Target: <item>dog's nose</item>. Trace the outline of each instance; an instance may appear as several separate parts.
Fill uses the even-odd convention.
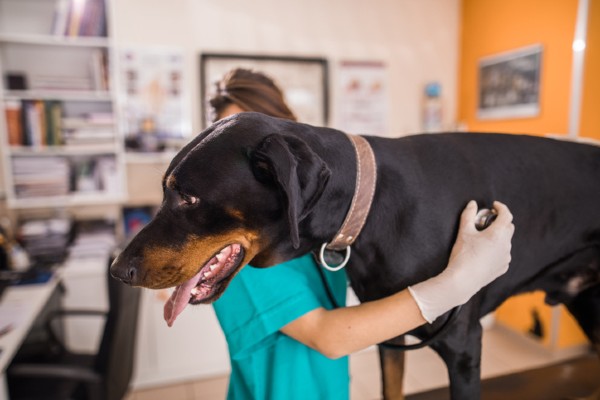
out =
[[[128,268],[114,269],[111,268],[111,274],[114,278],[118,279],[127,284],[131,285],[134,283],[136,275],[136,269],[133,267],[126,267]]]
[[[137,273],[137,269],[133,262],[129,262],[123,261],[121,257],[117,257],[113,262],[110,267],[110,272],[112,277],[118,279],[127,284],[132,285],[136,284]]]

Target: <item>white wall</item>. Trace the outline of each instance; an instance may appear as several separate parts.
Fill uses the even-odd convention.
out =
[[[434,80],[441,81],[445,108],[445,124],[452,126],[456,112],[456,103],[460,0],[297,0],[112,0],[112,11],[115,43],[116,47],[139,46],[173,47],[182,49],[187,58],[192,134],[200,131],[199,55],[203,52],[309,56],[325,57],[330,61],[331,121],[337,121],[336,99],[337,65],[339,61],[382,61],[388,66],[389,120],[389,137],[420,131],[420,105],[424,83]],[[149,386],[227,372],[226,347],[211,308],[188,309],[178,326],[167,330],[161,318],[162,301],[155,298],[156,294],[146,293],[141,324],[143,336],[140,342],[135,387]],[[156,182],[146,182],[152,174],[136,173],[130,166],[130,179],[160,188],[159,177],[156,173]]]
[[[327,58],[330,63],[332,121],[336,122],[336,67],[339,60],[367,60],[384,61],[389,69],[389,137],[420,131],[420,103],[424,83],[434,80],[441,82],[443,89],[445,124],[452,127],[456,111],[457,72],[460,7],[459,0],[314,0],[291,1],[275,0],[119,0],[112,2],[116,45],[171,46],[183,49],[187,57],[193,134],[200,130],[199,69],[198,59],[201,52],[226,52],[279,55],[318,56]]]

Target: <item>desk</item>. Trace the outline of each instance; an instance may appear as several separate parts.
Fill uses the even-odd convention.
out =
[[[60,280],[55,274],[48,282],[37,284],[14,286],[7,288],[0,302],[0,316],[4,313],[13,315],[18,312],[18,322],[10,332],[0,337],[0,347],[2,351],[0,354],[0,400],[9,400],[5,373],[8,366],[27,335],[30,329],[37,317],[44,308],[57,286]]]

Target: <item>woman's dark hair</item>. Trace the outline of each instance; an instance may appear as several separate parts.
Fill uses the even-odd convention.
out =
[[[208,100],[212,111],[213,123],[225,109],[229,104],[235,104],[243,110],[258,112],[272,116],[297,121],[296,117],[286,104],[282,92],[272,79],[262,73],[242,68],[236,68],[227,73],[220,81],[215,84],[216,88],[214,96]]]

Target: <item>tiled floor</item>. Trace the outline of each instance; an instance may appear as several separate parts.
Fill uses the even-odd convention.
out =
[[[482,374],[484,378],[536,367],[559,361],[571,357],[575,354],[581,353],[584,349],[567,352],[553,353],[534,342],[502,327],[494,326],[484,331],[482,363]],[[426,390],[447,385],[448,381],[444,365],[439,357],[428,348],[407,352],[407,363],[404,387],[407,394],[420,392]],[[126,400],[217,400],[225,398],[228,378],[224,377],[191,382],[173,386],[142,390],[131,393]],[[351,400],[379,400],[381,388],[378,356],[376,349],[369,349],[351,356]]]

